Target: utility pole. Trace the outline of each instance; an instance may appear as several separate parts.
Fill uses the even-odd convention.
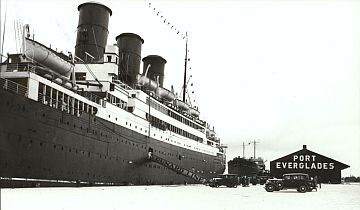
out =
[[[254,144],[254,156],[253,156],[255,160],[256,156],[256,144],[261,142],[257,141],[253,140],[255,141],[250,142]],[[250,143],[249,142],[249,144],[250,144]]]

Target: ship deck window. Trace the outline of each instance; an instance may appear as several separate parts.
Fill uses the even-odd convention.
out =
[[[75,75],[75,79],[77,80],[81,80],[79,81],[83,80],[86,80],[86,73],[80,72],[76,72]]]

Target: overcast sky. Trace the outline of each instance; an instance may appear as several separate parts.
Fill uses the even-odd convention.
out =
[[[173,1],[157,0],[98,0],[113,10],[113,14],[110,18],[108,44],[113,44],[117,35],[126,32],[136,33],[145,40],[143,47],[142,56],[153,54],[160,55],[167,60],[164,85],[168,88],[173,84],[176,92],[180,92],[184,67],[185,43],[180,34],[189,33],[189,73],[192,77],[189,82],[194,84],[190,89],[192,102],[200,108],[201,116],[214,126],[223,143],[228,145],[227,160],[242,155],[242,142],[258,141],[256,155],[270,161],[302,149],[303,144],[307,145],[308,149],[352,166],[341,174],[360,176],[360,1],[342,0],[261,0],[226,1],[214,0]],[[1,10],[2,24],[4,23],[5,9],[7,4],[7,25],[5,38],[4,52],[16,52],[16,43],[21,43],[14,37],[14,23],[29,23],[36,40],[59,50],[74,52],[78,16],[77,5],[87,1],[73,0],[52,1],[48,0],[3,0]],[[246,146],[245,157],[253,156],[253,146]]]

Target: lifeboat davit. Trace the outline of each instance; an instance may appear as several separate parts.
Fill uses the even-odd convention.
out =
[[[192,107],[189,109],[189,114],[195,117],[199,117],[200,112],[196,109]]]
[[[138,83],[139,85],[144,87],[153,91],[154,90],[158,87],[158,84],[154,81],[150,79],[145,76],[141,75],[138,75]]]
[[[175,99],[175,94],[169,90],[166,89],[161,87],[158,87],[156,90],[156,95],[157,95],[164,100],[167,101],[171,102],[172,101]]]
[[[33,40],[26,38],[24,38],[24,55],[28,58],[33,60],[41,64],[55,72],[68,78],[69,78],[70,75],[74,67],[74,65],[71,61],[67,60],[65,55],[58,53],[55,51]],[[60,55],[64,55],[62,57],[58,56]]]
[[[178,99],[176,99],[175,103],[178,108],[183,111],[188,111],[189,109],[189,105],[182,101]]]
[[[216,134],[215,131],[211,130],[209,130],[209,137],[215,137]]]

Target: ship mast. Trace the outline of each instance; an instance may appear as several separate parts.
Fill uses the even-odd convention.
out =
[[[243,156],[241,157],[245,158],[245,147],[246,146],[247,146],[251,144],[249,143],[246,145],[244,144],[246,143],[244,141],[242,146],[243,148],[242,147],[243,151]]]
[[[6,24],[7,12],[7,5],[8,1],[7,3],[6,1],[5,14],[3,33],[1,30],[1,14],[0,17],[0,40],[1,38],[0,43],[0,65],[2,62],[3,53],[4,43],[5,33],[6,27],[5,29]],[[0,1],[0,12],[1,10],[1,0]],[[2,38],[1,36],[2,34]]]
[[[185,57],[184,72],[184,76],[183,91],[183,102],[186,103],[185,99],[186,93],[186,77],[187,69],[188,53],[188,36],[186,31],[186,50]]]

